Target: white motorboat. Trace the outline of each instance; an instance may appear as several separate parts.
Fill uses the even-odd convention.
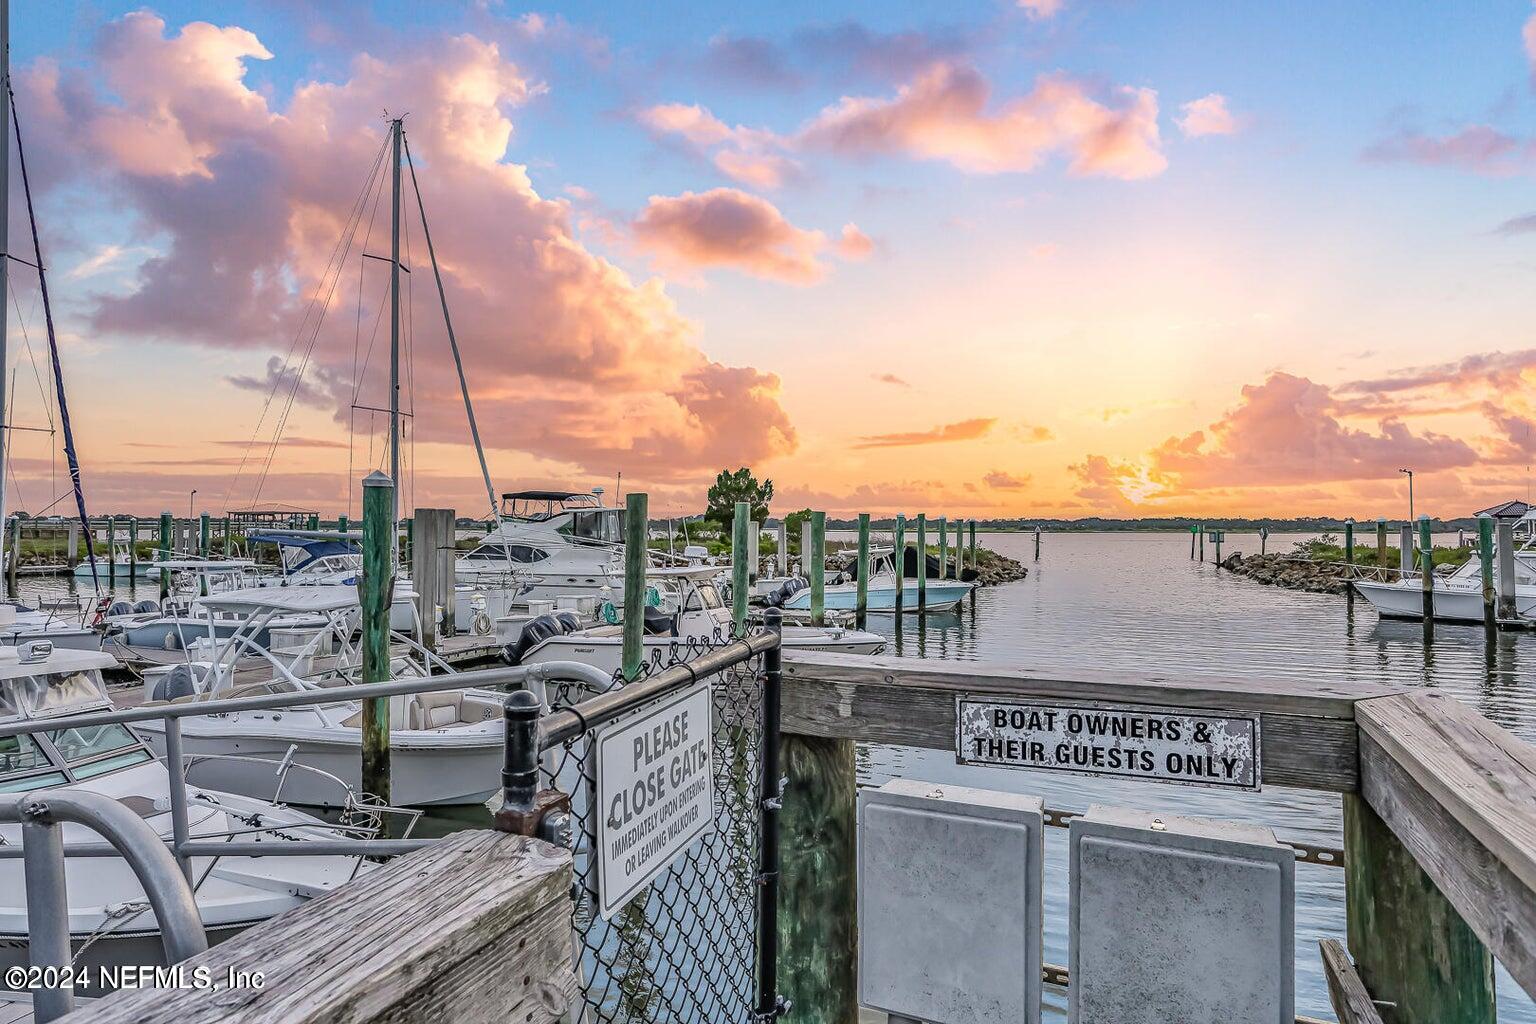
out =
[[[896,580],[893,548],[871,550],[871,573],[867,588],[866,609],[871,612],[894,612],[896,607]],[[926,608],[930,613],[954,610],[976,587],[976,583],[951,579],[928,578],[924,587]],[[854,611],[857,607],[857,579],[825,584],[823,609],[839,611]],[[801,586],[790,585],[780,604],[784,609],[802,611],[810,610],[811,590],[801,581]],[[919,609],[918,595],[919,581],[916,577],[902,580],[903,595],[902,608],[904,613],[917,613]],[[779,593],[784,593],[785,587],[781,586]],[[772,594],[766,598],[773,603]]]
[[[712,578],[719,571],[713,566],[650,569],[647,576],[646,626],[644,640],[646,660],[666,664],[702,652],[707,646],[726,642],[732,634],[733,618]],[[549,628],[536,628],[531,622],[507,655],[516,664],[536,664],[553,661],[573,661],[587,664],[612,675],[620,669],[622,650],[622,624],[611,621],[599,626],[566,630],[573,617],[562,623],[557,615]],[[808,627],[785,625],[781,636],[784,650],[810,650],[852,654],[877,654],[884,648],[886,640],[878,634],[836,626]],[[610,604],[607,618],[616,619],[616,609]]]
[[[581,492],[533,490],[503,494],[499,525],[475,548],[456,560],[455,569],[458,578],[472,583],[488,574],[516,572],[525,576],[532,588],[520,596],[525,600],[542,600],[599,595],[604,599],[621,600],[624,582],[623,549],[625,510],[602,506],[595,494]]]
[[[360,647],[353,637],[360,612],[356,588],[336,584],[253,589],[211,596],[198,602],[210,624],[219,613],[233,614],[240,623],[227,638],[207,632],[190,646],[182,663],[145,673],[149,699],[207,699],[312,689],[355,682],[362,663]],[[391,798],[406,807],[479,803],[495,790],[503,752],[502,693],[468,689],[390,697]],[[361,784],[362,704],[341,699],[332,703],[270,711],[249,711],[183,719],[183,744],[186,754],[238,754],[254,760],[214,760],[198,766],[192,776],[205,784],[260,797],[274,792],[276,762],[303,765],[356,789]],[[283,799],[306,806],[339,806],[347,796],[317,774],[306,774],[284,784]],[[409,649],[412,656],[392,658],[391,676],[452,672],[417,640],[395,633],[392,638]],[[157,750],[164,750],[164,723],[151,721],[139,727]],[[283,622],[304,621],[300,626],[279,626]]]
[[[101,633],[84,625],[77,605],[71,613],[67,606],[48,608],[32,608],[15,601],[0,602],[0,645],[19,646],[35,640],[47,640],[56,647],[86,651],[95,651],[101,648]]]
[[[38,730],[0,739],[0,793],[23,793],[64,786],[105,794],[127,805],[164,837],[172,836],[169,774],[134,729],[120,723],[48,730],[48,719],[111,707],[100,674],[115,663],[108,654],[51,649],[40,643],[33,649],[0,648],[0,722],[35,721]],[[335,888],[369,866],[358,856],[318,855],[286,857],[196,857],[191,860],[195,899],[211,943]],[[72,860],[66,872],[72,941],[77,950],[89,944],[78,963],[90,967],[162,963],[160,936],[143,890],[127,863],[115,857]],[[223,838],[278,844],[357,837],[357,829],[328,824],[286,806],[192,785],[188,794],[192,838],[215,840]],[[26,964],[29,950],[22,860],[0,858],[0,969]],[[94,833],[80,826],[64,825],[65,845],[101,843]],[[0,825],[0,847],[21,843],[21,825]]]
[[[1433,616],[1436,620],[1479,624],[1483,622],[1483,597],[1480,560],[1475,556],[1448,575],[1432,577]],[[1393,574],[1386,570],[1380,579],[1355,579],[1351,585],[1385,618],[1423,620],[1423,579],[1420,573]],[[1536,511],[1525,512],[1515,525],[1517,548],[1514,553],[1516,612],[1522,618],[1536,617]],[[1494,560],[1494,578],[1496,588],[1500,579],[1497,559]]]

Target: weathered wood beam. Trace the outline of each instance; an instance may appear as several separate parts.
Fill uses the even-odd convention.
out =
[[[1361,798],[1383,821],[1473,933],[1526,991],[1536,996],[1536,749],[1451,698],[1417,692],[1361,702],[1356,711],[1360,729]]]
[[[1329,939],[1319,941],[1320,951],[1331,1002],[1340,1024],[1383,1024],[1382,1017],[1339,940]]]
[[[955,739],[955,696],[960,693],[989,693],[1051,700],[1200,708],[1261,714],[1263,783],[1344,792],[1354,791],[1358,783],[1357,730],[1353,720],[1355,702],[1395,692],[1381,687],[1355,684],[1144,676],[1133,678],[1103,673],[1073,673],[1071,678],[1026,672],[1016,667],[983,662],[944,663],[807,652],[785,652],[783,726],[785,732],[952,750]]]
[[[139,1024],[144,1021],[174,1021],[178,1024],[348,1024],[418,1021],[554,1023],[564,1018],[576,989],[572,966],[571,900],[572,858],[567,851],[528,838],[488,831],[468,831],[368,872],[323,897],[252,928],[185,962],[186,970],[204,967],[218,980],[231,969],[264,972],[263,985],[204,991],[189,989],[145,989],[118,993],[85,1005],[69,1017],[70,1024]]]

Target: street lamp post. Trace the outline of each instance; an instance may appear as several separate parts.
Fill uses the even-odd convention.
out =
[[[1400,469],[1399,472],[1406,475],[1408,479],[1410,512],[1409,519],[1410,524],[1414,521],[1413,478],[1414,474],[1411,469]]]

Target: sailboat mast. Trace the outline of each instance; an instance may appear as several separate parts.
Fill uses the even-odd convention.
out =
[[[0,165],[0,382],[4,379],[7,360],[9,257],[9,195],[10,119],[9,0],[0,0],[0,93]],[[7,426],[8,411],[4,388],[0,385],[0,554],[5,548],[5,517],[6,475],[8,445]]]
[[[393,486],[394,503],[391,519],[394,524],[399,522],[400,466],[400,272],[401,157],[402,120],[397,118],[391,122],[392,150],[391,282],[390,295],[391,328],[389,409],[390,413],[390,475]]]

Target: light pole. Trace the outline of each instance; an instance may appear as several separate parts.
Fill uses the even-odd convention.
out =
[[[1408,481],[1410,512],[1409,523],[1414,523],[1413,478],[1414,474],[1412,469],[1399,469],[1399,473],[1407,475]]]
[[[199,491],[196,489],[191,489],[189,496],[189,520],[195,517],[195,496]]]

